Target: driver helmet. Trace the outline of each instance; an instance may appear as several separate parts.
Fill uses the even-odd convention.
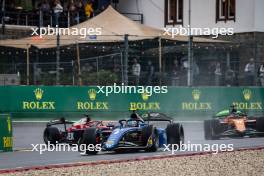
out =
[[[127,124],[127,126],[132,127],[136,127],[138,125],[137,121],[128,121]]]
[[[138,119],[138,116],[136,112],[136,109],[131,107],[130,110],[131,111],[132,111],[131,115],[130,116],[131,119]]]
[[[234,105],[229,106],[231,107],[231,113],[236,113],[237,111],[236,106]]]
[[[138,119],[138,116],[136,112],[133,112],[130,116],[131,119]]]
[[[91,117],[87,114],[84,114],[84,116],[86,119],[86,123],[90,122],[91,121]]]

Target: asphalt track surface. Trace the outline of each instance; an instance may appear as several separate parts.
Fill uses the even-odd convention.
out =
[[[16,168],[25,167],[38,166],[42,166],[54,164],[62,164],[80,162],[90,162],[106,160],[132,159],[141,157],[169,155],[172,153],[170,152],[164,152],[161,148],[158,152],[148,153],[144,152],[130,153],[117,154],[113,152],[101,152],[96,155],[81,155],[77,152],[45,152],[40,155],[39,152],[33,151],[31,144],[43,144],[42,134],[45,127],[45,123],[20,123],[14,123],[13,128],[14,132],[14,146],[15,152],[0,153],[0,169]],[[235,150],[236,149],[245,148],[264,147],[264,138],[229,138],[218,140],[211,141],[207,141],[204,139],[203,124],[202,122],[182,122],[185,133],[185,144],[188,141],[193,144],[233,144]],[[176,152],[175,155],[184,155],[184,154],[193,152],[195,151],[187,151],[185,152]]]

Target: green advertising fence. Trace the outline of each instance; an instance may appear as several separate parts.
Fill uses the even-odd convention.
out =
[[[0,152],[3,152],[12,151],[13,142],[12,137],[12,127],[11,116],[7,114],[0,114]]]
[[[264,88],[254,88],[248,87],[241,88],[231,87],[233,88],[218,87],[202,88],[168,87],[168,93],[153,94],[150,96],[143,93],[132,93],[128,94],[122,93],[112,93],[107,96],[99,91],[98,87],[94,87],[54,86],[2,86],[0,89],[0,111],[3,113],[12,113],[13,119],[35,117],[33,118],[56,117],[65,116],[80,117],[80,114],[87,113],[92,115],[98,118],[107,119],[121,118],[129,113],[129,109],[132,107],[144,112],[153,111],[163,112],[177,118],[197,117],[208,118],[220,110],[229,108],[230,104],[235,104],[238,108],[250,114],[257,114],[262,115],[263,110]]]

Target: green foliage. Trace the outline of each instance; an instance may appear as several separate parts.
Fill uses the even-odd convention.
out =
[[[98,71],[100,72],[84,73],[82,75],[83,85],[113,85],[113,84],[118,82],[119,79],[118,78],[117,74],[111,71],[103,70]]]

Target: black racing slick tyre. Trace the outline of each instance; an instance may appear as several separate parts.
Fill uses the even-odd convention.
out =
[[[211,120],[204,120],[204,136],[205,140],[211,140],[213,137],[212,131]]]
[[[158,132],[154,127],[152,130],[151,136],[151,140],[150,138],[151,142],[151,146],[146,149],[147,152],[156,152],[158,150],[159,146],[159,136]]]
[[[223,128],[219,120],[218,119],[209,120],[212,122],[210,122],[211,124],[211,138],[212,140],[216,140],[220,139],[220,136],[223,131]]]
[[[147,147],[145,151],[149,152],[153,152],[157,151],[157,150],[159,147],[159,137],[158,132],[155,127],[152,126],[154,125],[148,125],[150,126],[143,127],[142,132],[142,137],[143,145]],[[151,142],[151,146],[147,146],[149,145],[149,142]],[[148,140],[150,139],[151,141]]]
[[[256,129],[257,131],[262,133],[263,131],[263,134],[260,134],[258,135],[263,137],[264,135],[264,117],[260,117],[256,119]]]
[[[143,145],[146,146],[148,142],[149,137],[152,135],[152,132],[154,128],[153,125],[148,125],[150,126],[146,126],[142,128],[142,137]]]
[[[48,144],[49,141],[51,144],[56,144],[56,140],[57,141],[59,142],[60,138],[60,133],[58,128],[54,127],[46,127],[43,134],[43,137],[45,144]]]
[[[167,129],[166,127],[167,140],[167,144],[177,144],[178,146],[182,143],[184,143],[184,131],[182,125],[178,123],[171,123],[173,124],[168,124]]]
[[[84,144],[87,147],[86,154],[93,154],[93,155],[98,153],[98,149],[97,151],[96,148],[97,140],[96,142],[97,133],[97,129],[95,128],[87,128],[83,133],[82,137],[80,138],[78,142],[79,148],[79,150],[83,149],[82,147],[84,146],[80,147],[80,146]],[[93,145],[93,149],[92,150],[88,150],[88,146],[92,144]]]

